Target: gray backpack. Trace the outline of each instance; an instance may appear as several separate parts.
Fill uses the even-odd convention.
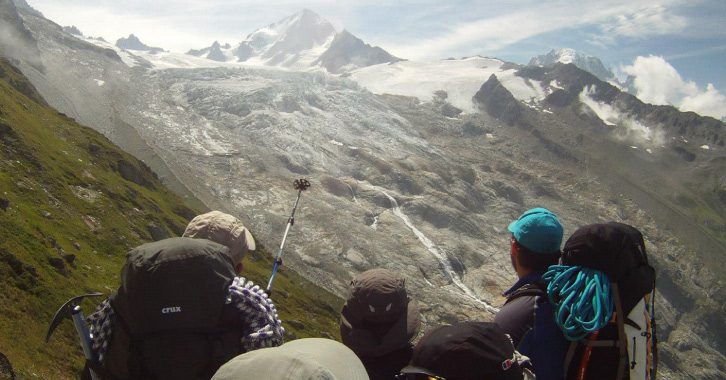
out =
[[[242,352],[241,339],[242,329],[234,307],[226,303],[228,288],[236,275],[226,247],[208,240],[185,238],[172,238],[156,242],[145,244],[130,251],[122,273],[122,281],[117,293],[111,299],[118,323],[130,337],[128,372],[135,379],[209,379],[222,364]]]

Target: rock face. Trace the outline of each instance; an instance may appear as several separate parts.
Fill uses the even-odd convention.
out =
[[[159,52],[163,52],[163,49],[158,47],[151,47],[146,45],[139,40],[140,39],[133,34],[131,34],[126,38],[121,38],[117,40],[115,45],[121,49],[130,50],[147,51],[152,53]]]
[[[83,36],[82,32],[75,26],[73,25],[71,26],[64,26],[63,29],[66,32],[73,35],[82,37]]]
[[[345,30],[336,35],[328,50],[325,51],[315,63],[322,66],[332,73],[338,73],[357,68],[383,63],[387,63],[400,61],[401,59],[394,56],[379,47],[372,47]]]
[[[214,41],[214,42],[210,47],[198,50],[190,50],[187,54],[195,56],[202,57],[215,61],[223,62],[227,60],[227,56],[223,53],[222,48],[218,41]],[[225,50],[230,48],[229,44],[224,45]]]
[[[0,380],[15,380],[16,378],[13,368],[9,360],[4,354],[0,352]]]
[[[30,31],[26,28],[24,23],[18,12],[15,3],[11,0],[0,0],[0,50],[6,58],[13,58],[24,61],[39,70],[43,70],[43,65],[38,48],[37,42]]]
[[[522,113],[524,112],[522,104],[502,85],[493,73],[482,86],[478,92],[474,95],[474,99],[484,111],[496,118],[501,120],[509,125],[513,125],[521,120]]]

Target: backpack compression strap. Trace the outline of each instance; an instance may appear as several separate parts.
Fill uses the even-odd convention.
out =
[[[626,369],[628,361],[627,342],[624,326],[624,321],[626,317],[623,312],[619,289],[617,283],[611,282],[612,293],[616,311],[616,320],[618,332],[618,345],[619,351],[618,374],[616,379],[618,380],[622,379]]]
[[[655,314],[655,298],[656,294],[655,287],[655,279],[654,277],[653,286],[653,290],[651,296],[651,330],[652,338],[651,343],[652,357],[651,380],[655,380],[657,373],[658,358],[657,343],[657,334]]]

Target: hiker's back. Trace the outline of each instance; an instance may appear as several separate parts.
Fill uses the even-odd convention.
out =
[[[511,232],[510,247],[510,255],[513,268],[517,274],[518,280],[512,287],[503,293],[508,299],[496,315],[494,320],[512,340],[516,350],[530,358],[538,378],[542,380],[563,380],[563,364],[568,345],[554,321],[553,309],[547,296],[546,287],[542,277],[549,266],[558,262],[564,228],[555,214],[544,208],[539,207],[528,210],[506,228]]]
[[[241,344],[242,330],[234,308],[226,302],[228,288],[236,275],[226,247],[205,239],[173,238],[143,245],[129,252],[127,263],[122,270],[122,282],[117,293],[110,301],[115,313],[114,334],[108,353],[109,368],[127,366],[127,375],[131,378],[158,379],[209,379],[218,367],[242,351]],[[121,352],[124,343],[128,344],[127,353]]]
[[[545,277],[548,281],[548,295],[555,306],[556,320],[568,340],[572,342],[567,355],[565,365],[567,379],[649,379],[655,376],[657,365],[657,344],[654,313],[655,272],[648,262],[642,235],[637,229],[624,224],[611,222],[586,226],[579,229],[568,239],[563,250],[561,265],[551,267]]]

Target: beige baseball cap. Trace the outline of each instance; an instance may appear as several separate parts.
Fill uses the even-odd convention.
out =
[[[183,233],[183,237],[207,239],[226,246],[230,249],[230,255],[233,261],[237,262],[242,260],[248,251],[255,250],[256,246],[253,236],[240,220],[233,216],[219,211],[212,211],[207,213],[196,216],[188,225]]]
[[[348,348],[343,344],[333,340],[321,338],[306,338],[292,341],[277,347],[259,349],[245,353],[234,358],[225,364],[217,371],[211,380],[261,379],[272,380],[369,380],[366,370],[359,358]]]

